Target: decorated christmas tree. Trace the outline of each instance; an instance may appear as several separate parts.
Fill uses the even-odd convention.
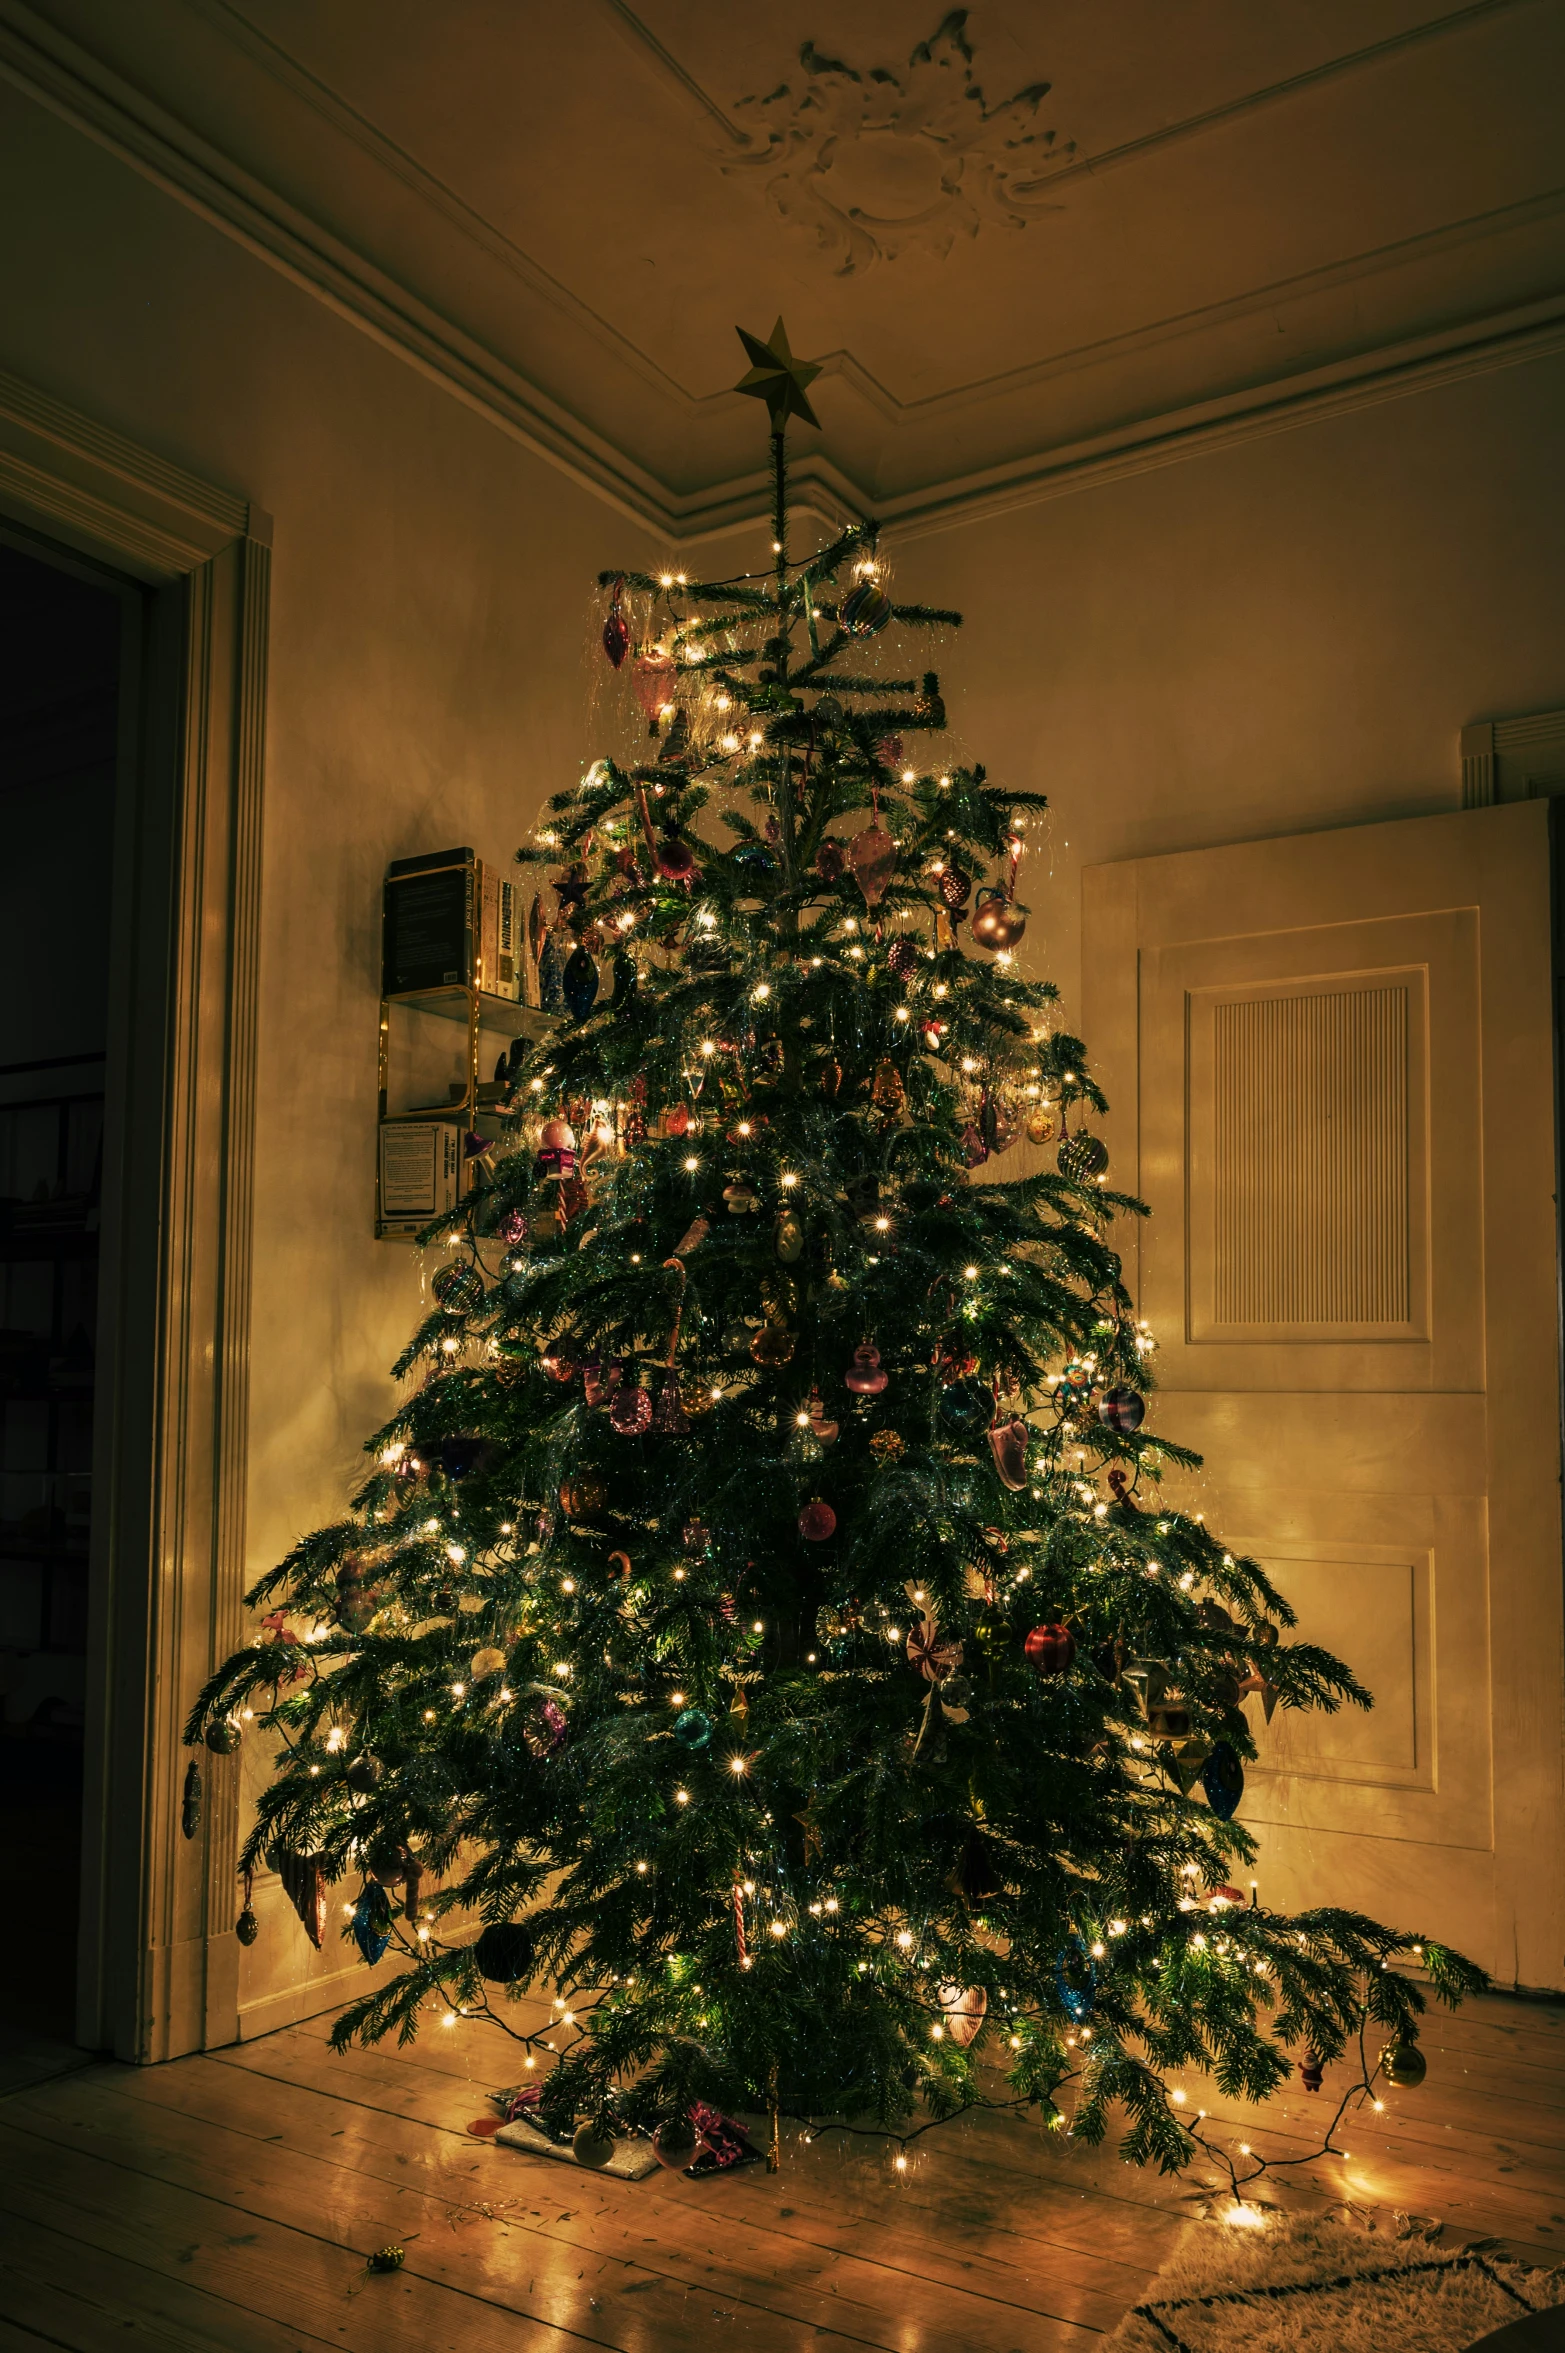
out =
[[[681,2165],[717,2111],[850,2123],[891,2137],[976,2105],[1012,2105],[1095,2140],[1118,2111],[1129,2158],[1178,2167],[1197,2146],[1168,2072],[1204,2066],[1229,2093],[1261,2097],[1366,2040],[1415,2078],[1423,1985],[1452,2000],[1481,1981],[1457,1954],[1339,1908],[1282,1916],[1253,1901],[1237,1802],[1272,1709],[1367,1704],[1348,1667],[1287,1635],[1294,1616],[1266,1575],[1163,1494],[1190,1457],[1147,1421],[1151,1344],[1122,1280],[1115,1223],[1144,1213],[1111,1182],[1087,1051],[1059,1025],[1054,990],[1019,973],[1022,857],[1045,801],[938,749],[947,725],[932,648],[960,616],[896,601],[867,524],[800,558],[790,544],[784,433],[815,371],[791,357],[780,325],[738,389],[767,401],[776,482],[770,564],[738,579],[603,575],[601,675],[635,715],[632,755],[596,761],[521,856],[554,868],[541,977],[559,1020],[509,1065],[502,1127],[463,1206],[429,1237],[432,1307],[397,1369],[409,1385],[347,1518],[303,1540],[257,1590],[262,1632],[201,1695],[189,1733],[227,1746],[247,1710],[280,1744],[243,1860],[273,1859],[316,1939],[340,1905],[365,1960],[398,1962],[336,2021],[337,2040],[412,2034],[437,2012],[491,2016],[524,2047],[543,2124],[601,2163],[615,2131],[643,2128]]]

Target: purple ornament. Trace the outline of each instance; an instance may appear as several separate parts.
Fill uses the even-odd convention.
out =
[[[609,1409],[609,1419],[616,1432],[625,1436],[637,1436],[644,1433],[651,1424],[653,1413],[652,1400],[645,1389],[638,1385],[620,1389],[613,1399]]]
[[[671,1371],[661,1386],[653,1415],[653,1426],[660,1435],[682,1436],[688,1433],[690,1424],[681,1400],[678,1381]]]

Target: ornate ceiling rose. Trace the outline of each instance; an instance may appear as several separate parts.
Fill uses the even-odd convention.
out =
[[[914,49],[905,69],[854,65],[805,41],[798,57],[802,74],[763,96],[742,98],[733,110],[750,141],[749,152],[723,158],[725,172],[764,174],[767,197],[778,214],[811,233],[842,275],[919,250],[943,259],[959,236],[975,237],[985,224],[1017,230],[1054,208],[1047,191],[1054,171],[1075,153],[1075,144],[1038,125],[1038,110],[1052,85],[1034,82],[991,108],[975,76],[965,8],[949,11],[932,37]]]

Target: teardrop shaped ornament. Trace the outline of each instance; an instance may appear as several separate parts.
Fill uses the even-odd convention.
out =
[[[897,848],[894,839],[877,819],[850,841],[848,854],[867,906],[876,907],[883,898],[897,867]]]

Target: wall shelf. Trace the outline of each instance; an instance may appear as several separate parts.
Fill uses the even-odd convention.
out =
[[[443,1165],[455,1182],[452,1203],[463,1191],[465,1136],[475,1128],[487,1133],[500,1091],[484,1070],[517,1040],[538,1043],[560,1027],[559,1017],[461,983],[384,995],[380,1001],[378,1067],[379,1148],[376,1161],[376,1239],[409,1239],[448,1203],[437,1171]],[[424,1101],[393,1102],[393,1067],[398,1031],[421,1019],[465,1026],[465,1050],[460,1053],[460,1076],[448,1080],[446,1096]],[[405,1193],[388,1200],[387,1129],[448,1128],[455,1136],[432,1139],[427,1149],[431,1188],[428,1208],[410,1207]],[[451,1055],[447,1049],[442,1067],[449,1070]]]

